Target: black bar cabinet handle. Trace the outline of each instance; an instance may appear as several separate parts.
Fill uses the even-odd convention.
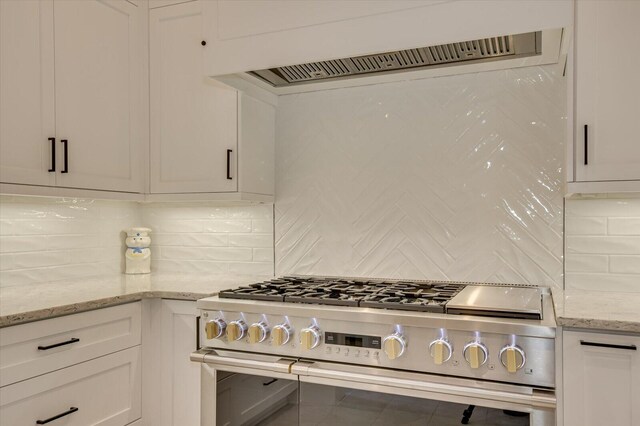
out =
[[[629,350],[633,350],[633,351],[637,350],[637,349],[636,345],[624,345],[610,344],[604,343],[592,342],[581,340],[580,339],[580,343],[582,346],[586,346],[599,347],[616,349]]]
[[[47,350],[62,346],[63,346],[79,342],[81,340],[77,338],[72,338],[67,341],[61,342],[54,344],[46,346],[38,346],[38,350]]]
[[[51,166],[48,170],[48,172],[55,172],[56,170],[56,147],[55,138],[52,137],[48,138],[48,139],[51,144]]]
[[[268,381],[263,383],[263,386],[268,386],[278,381],[278,379],[274,379],[276,378],[272,379]]]
[[[196,320],[196,351],[200,349],[200,321],[201,317],[197,315]]]
[[[231,153],[234,151],[230,149],[227,149],[227,161],[226,165],[227,169],[226,170],[227,176],[226,176],[228,180],[231,180],[232,178],[230,174],[230,161]]]
[[[38,420],[37,419],[36,424],[41,425],[46,424],[50,422],[66,416],[76,412],[79,410],[77,407],[70,407],[70,409],[64,412],[52,417],[45,420]]]
[[[584,127],[584,165],[588,165],[588,125],[585,124]]]
[[[61,173],[68,173],[68,140],[66,139],[61,139],[61,143],[63,144],[64,150],[63,154],[64,164],[63,170],[61,170]]]

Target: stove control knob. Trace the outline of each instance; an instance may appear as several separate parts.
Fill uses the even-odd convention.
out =
[[[463,355],[465,359],[469,364],[472,369],[477,369],[481,366],[485,364],[488,358],[488,350],[485,345],[477,341],[473,341],[466,344],[463,349]]]
[[[247,329],[246,323],[242,319],[230,322],[227,328],[227,341],[236,341],[241,339],[245,336]]]
[[[262,322],[258,322],[253,324],[249,327],[248,334],[249,343],[253,344],[258,343],[265,341],[269,334],[269,329],[266,323]]]
[[[441,365],[449,361],[453,354],[453,350],[451,344],[444,338],[440,338],[435,340],[430,343],[429,348],[430,354],[434,361],[435,365]]]
[[[216,318],[205,323],[205,327],[206,335],[207,339],[219,338],[223,336],[225,332],[227,325],[223,319],[219,318]]]
[[[526,359],[524,351],[519,347],[515,345],[507,345],[502,348],[499,354],[499,357],[503,365],[509,373],[515,373],[525,365]]]
[[[320,329],[316,326],[312,326],[305,328],[300,331],[300,344],[304,349],[309,350],[316,348],[320,344],[321,338],[321,333]]]
[[[398,333],[395,333],[384,338],[382,342],[384,352],[391,361],[402,356],[405,350],[406,345],[406,341],[402,335]]]
[[[289,342],[291,335],[291,329],[289,325],[285,323],[274,326],[272,332],[271,331],[272,337],[273,345],[280,346],[284,345]]]

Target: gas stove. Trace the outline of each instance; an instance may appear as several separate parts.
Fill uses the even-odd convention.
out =
[[[363,280],[336,278],[302,277],[285,277],[234,289],[226,290],[219,293],[220,298],[257,300],[328,305],[353,306],[443,313],[447,302],[464,288],[465,285],[450,283],[368,280]]]
[[[201,309],[200,338],[203,348],[282,356],[291,359],[312,360],[381,368],[531,386],[536,388],[551,389],[555,388],[555,325],[550,291],[545,288],[521,285],[475,284],[471,283],[290,276],[223,291],[217,296],[199,300],[197,306]]]

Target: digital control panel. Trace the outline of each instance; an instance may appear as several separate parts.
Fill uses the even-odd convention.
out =
[[[379,349],[381,348],[381,336],[375,336],[357,335],[340,333],[330,332],[325,332],[325,336],[324,340],[326,344],[342,345],[343,346]]]

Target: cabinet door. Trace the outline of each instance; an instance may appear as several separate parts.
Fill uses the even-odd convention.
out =
[[[563,349],[564,410],[565,426],[597,426],[604,425],[629,426],[640,426],[640,366],[640,336],[611,335],[582,332],[565,332],[563,334]]]
[[[150,10],[150,16],[150,159],[150,193],[219,192],[234,192],[238,190],[237,181],[237,91],[204,76],[203,61],[203,38],[201,2],[191,2]]]
[[[161,328],[162,332],[161,345],[161,403],[159,407],[161,411],[162,425],[167,426],[200,426],[200,363],[190,362],[190,354],[196,350],[196,319],[198,312],[195,301],[162,300],[161,315]]]
[[[52,146],[48,138],[55,137],[54,107],[53,10],[52,0],[27,0],[23,1],[0,1],[0,182],[41,185],[55,185],[55,171],[49,172],[52,167]]]
[[[139,161],[140,91],[139,79],[140,58],[138,54],[138,8],[125,0],[56,0],[54,4],[55,52],[56,127],[58,138],[67,141],[68,156],[67,173],[63,173],[65,164],[60,164],[62,171],[58,175],[58,186],[133,192],[140,192],[141,165]],[[65,146],[61,143],[58,147],[63,158]]]
[[[80,426],[92,425],[111,426],[128,424],[141,417],[141,395],[140,346],[131,348],[33,378],[0,388],[0,425],[32,425],[49,423],[53,425]]]
[[[640,122],[638,115],[640,108],[640,82],[636,76],[640,67],[640,56],[629,49],[640,44],[640,1],[605,0],[601,1],[576,1],[576,118],[575,122],[576,156],[576,181],[640,180]]]

